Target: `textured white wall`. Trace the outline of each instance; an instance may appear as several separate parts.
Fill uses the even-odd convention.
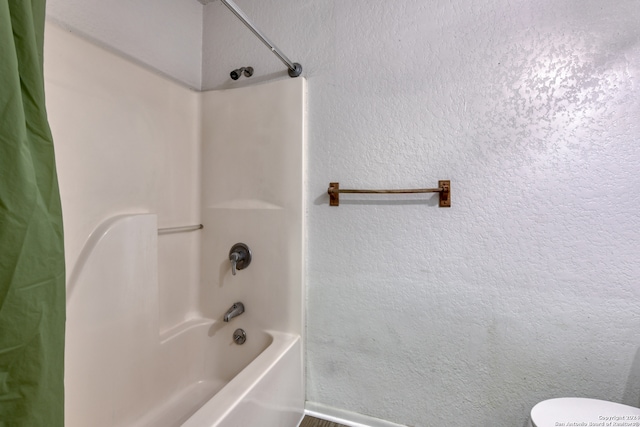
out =
[[[194,0],[60,0],[47,0],[47,17],[70,31],[84,36],[127,57],[193,88],[199,89],[201,85],[202,25],[202,5]]]
[[[636,0],[481,0],[466,2],[408,0],[403,2],[280,0],[236,1],[284,53],[303,65],[309,88],[307,400],[413,426],[461,425],[511,427],[524,425],[528,411],[539,400],[556,396],[590,396],[639,405],[640,381],[640,173],[640,3]],[[218,2],[205,6],[203,86],[207,88],[227,87],[285,75],[283,65]],[[330,181],[339,181],[343,187],[384,188],[435,186],[438,179],[452,179],[453,207],[445,210],[434,206],[436,198],[344,196],[341,207],[329,207],[325,189]],[[231,83],[227,72],[245,64],[255,66],[256,76]]]

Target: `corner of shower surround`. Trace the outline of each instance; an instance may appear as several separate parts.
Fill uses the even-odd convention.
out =
[[[87,240],[69,280],[67,370],[67,426],[177,427],[205,419],[198,427],[210,426],[257,425],[268,427],[296,426],[304,412],[304,367],[303,363],[304,297],[304,79],[294,79],[238,89],[197,94],[202,109],[201,176],[202,203],[200,222],[205,228],[158,233],[158,216],[152,213],[115,215],[98,226]],[[228,249],[237,242],[244,242],[252,249],[253,259],[250,266],[232,275]],[[243,301],[246,312],[226,323],[222,317],[232,304]],[[246,331],[247,342],[240,346],[233,342],[233,333],[238,327]]]

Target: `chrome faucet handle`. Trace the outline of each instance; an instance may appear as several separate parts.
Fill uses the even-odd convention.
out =
[[[231,254],[230,255],[230,260],[232,268],[232,275],[236,276],[237,265],[238,259],[239,261],[239,257],[238,253],[234,252]]]
[[[231,249],[229,253],[229,259],[231,263],[232,270],[232,274],[236,275],[237,270],[241,270],[247,267],[250,263],[252,258],[250,249],[246,244],[242,243],[236,243]]]

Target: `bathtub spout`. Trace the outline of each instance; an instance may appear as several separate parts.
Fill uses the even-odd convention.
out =
[[[240,314],[244,313],[244,306],[242,302],[236,302],[226,313],[223,318],[224,322],[229,322],[229,320],[240,315]]]

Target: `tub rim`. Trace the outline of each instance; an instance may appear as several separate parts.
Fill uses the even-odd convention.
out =
[[[181,427],[191,427],[216,426],[230,414],[234,409],[264,378],[272,369],[301,339],[301,335],[278,331],[265,330],[272,338],[271,344],[266,348],[216,394],[204,404],[181,425]]]

